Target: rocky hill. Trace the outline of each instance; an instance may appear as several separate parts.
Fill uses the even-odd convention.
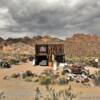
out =
[[[80,56],[78,57],[83,56],[99,56],[100,58],[100,36],[94,35],[90,35],[80,34],[76,34],[74,35],[70,38],[66,38],[65,42],[64,40],[65,47],[65,51],[66,55],[71,56]]]
[[[64,40],[59,39],[54,37],[48,36],[50,35],[40,36],[36,36],[31,38],[27,37],[14,39],[13,38],[9,38],[6,40],[5,40],[1,38],[0,39],[0,51],[12,53],[16,53],[16,52],[20,53],[31,54],[29,53],[34,54],[34,49],[35,51],[34,47],[36,43],[57,43],[55,42],[60,43],[64,43],[65,49],[65,54],[68,56],[79,56],[77,57],[86,56],[100,56],[100,36],[94,35],[77,34],[76,35],[75,33],[72,37],[68,38],[67,38]]]
[[[35,48],[35,44],[40,43],[50,43],[63,42],[63,40],[53,37],[49,36],[50,35],[46,35],[44,36],[37,36],[30,38],[29,37],[19,38],[13,39],[15,38],[9,38],[6,40],[5,40],[1,38],[0,39],[0,51],[2,51],[8,53],[19,53],[24,54],[22,53],[27,54],[34,54]]]

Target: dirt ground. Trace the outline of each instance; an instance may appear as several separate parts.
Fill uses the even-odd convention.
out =
[[[7,75],[10,75],[14,73],[24,72],[28,70],[30,70],[34,73],[38,73],[38,74],[42,72],[44,70],[48,68],[48,69],[52,69],[53,68],[45,67],[41,67],[37,66],[35,67],[31,65],[33,64],[29,63],[25,63],[25,64],[18,65],[11,67],[13,68],[5,69],[0,69],[0,92],[2,92],[3,90],[5,98],[1,98],[0,100],[34,100],[35,91],[36,87],[40,87],[40,89],[44,95],[46,92],[45,87],[43,86],[39,86],[41,85],[31,82],[25,82],[24,80],[18,79],[3,80],[2,78]],[[56,90],[68,88],[68,86],[70,85],[72,86],[72,90],[76,95],[77,93],[77,98],[74,100],[100,100],[100,87],[95,87],[85,86],[81,84],[77,83],[75,83],[71,82],[69,85],[68,85],[61,86],[55,85],[51,86],[56,89]]]
[[[12,68],[4,69],[0,69],[0,79],[1,79],[6,75],[10,75],[14,73],[17,73],[22,72],[22,73],[28,70],[32,71],[34,73],[40,74],[40,73],[44,71],[42,70],[51,69],[52,69],[52,67],[40,66],[42,67],[38,66],[33,66],[31,62],[27,62],[29,63],[23,63],[19,65],[13,65]]]

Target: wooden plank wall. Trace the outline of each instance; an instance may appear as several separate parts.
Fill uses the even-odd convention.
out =
[[[47,46],[48,50],[48,51],[47,54],[48,52],[48,57],[49,61],[52,61],[52,55],[63,55],[64,53],[64,45],[62,44],[39,44],[38,46],[38,43],[35,47],[35,51],[36,55],[39,55],[39,47],[42,46]]]
[[[64,52],[64,48],[63,44],[53,44],[49,45],[48,49],[49,53],[48,51],[49,61],[52,61],[52,55],[58,55],[62,54],[63,56]]]

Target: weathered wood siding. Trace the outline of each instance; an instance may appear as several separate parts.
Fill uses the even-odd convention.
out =
[[[38,55],[43,55],[41,54],[46,55],[47,53],[49,62],[53,61],[52,60],[52,55],[55,55],[53,56],[58,55],[64,55],[64,45],[62,44],[36,44],[35,49],[35,54]],[[46,47],[47,51],[46,49],[46,52],[42,53],[40,53],[40,49],[39,51],[40,47],[43,47],[41,46]]]

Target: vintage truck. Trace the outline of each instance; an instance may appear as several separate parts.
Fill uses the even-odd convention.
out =
[[[73,64],[72,66],[65,66],[63,69],[64,75],[66,73],[79,74],[85,74],[85,75],[89,74],[89,70],[87,70],[83,67],[85,66]]]

